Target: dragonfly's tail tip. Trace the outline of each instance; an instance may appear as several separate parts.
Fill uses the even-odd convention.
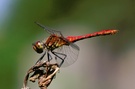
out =
[[[113,29],[112,29],[110,33],[113,35],[114,34],[115,34],[119,32],[119,30]]]
[[[115,29],[114,28],[114,33],[118,33],[120,31]]]

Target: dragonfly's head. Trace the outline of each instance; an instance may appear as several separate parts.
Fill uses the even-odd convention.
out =
[[[42,42],[38,41],[37,42],[32,44],[33,45],[33,49],[38,53],[42,53],[44,49],[44,46]]]

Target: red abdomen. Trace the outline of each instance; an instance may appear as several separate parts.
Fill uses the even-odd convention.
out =
[[[114,29],[110,29],[108,30],[104,30],[97,32],[96,32],[89,34],[78,36],[69,36],[65,38],[67,39],[71,42],[75,42],[80,40],[93,37],[100,36],[110,35],[114,34],[118,32],[119,31]]]

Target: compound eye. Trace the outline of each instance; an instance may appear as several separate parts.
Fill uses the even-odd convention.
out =
[[[31,45],[33,45],[33,49],[38,53],[42,53],[43,52],[43,48],[41,43],[42,42],[38,41],[35,43]]]
[[[37,43],[37,47],[40,48],[41,44],[39,43]]]
[[[35,46],[36,44],[36,47],[40,48],[41,46],[41,42],[39,41],[37,42],[36,42]]]

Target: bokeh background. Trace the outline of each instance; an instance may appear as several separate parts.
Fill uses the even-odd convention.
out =
[[[71,35],[80,35],[97,31],[104,29],[118,29],[119,33],[115,35],[95,38],[83,40],[75,43],[80,47],[80,52],[78,60],[74,64],[70,66],[65,68],[61,68],[60,73],[58,73],[56,77],[51,84],[48,89],[135,89],[135,34],[135,0],[27,0],[0,0],[0,71],[0,89],[21,89],[23,81],[25,75],[27,70],[32,66],[41,55],[36,53],[32,48],[32,43],[38,40],[41,40],[50,35],[35,24],[33,22],[37,21],[45,25],[56,29],[61,31],[64,36]],[[38,89],[37,83],[29,83],[30,89]]]

